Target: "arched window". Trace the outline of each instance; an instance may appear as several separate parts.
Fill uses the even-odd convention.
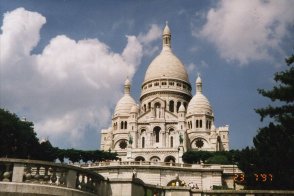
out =
[[[142,148],[145,148],[145,137],[142,137]]]
[[[144,112],[146,112],[146,104],[144,104]]]
[[[122,120],[121,122],[121,127],[119,128],[123,129],[124,124]]]
[[[172,149],[173,145],[173,136],[171,136],[170,139],[170,146]]]
[[[124,128],[127,129],[127,121],[125,121],[124,124]]]
[[[149,101],[148,106],[148,110],[152,109],[151,108],[151,103]]]
[[[199,126],[199,122],[200,121],[196,120],[196,128],[200,127]]]
[[[191,130],[193,128],[192,123],[192,121],[190,121]]]
[[[182,103],[178,101],[177,104],[177,113],[179,109],[179,108],[181,104]]]
[[[201,129],[202,127],[202,121],[201,119],[199,124],[201,125],[199,125]]]
[[[169,103],[169,110],[170,112],[174,112],[174,101],[172,99]]]
[[[160,129],[161,131],[160,126],[159,128],[158,126],[154,128],[155,142],[158,143],[159,141],[159,139]]]

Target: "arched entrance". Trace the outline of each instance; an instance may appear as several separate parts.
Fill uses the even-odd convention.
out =
[[[177,177],[176,179],[170,181],[167,185],[168,186],[186,186],[186,183],[185,182],[181,180]]]

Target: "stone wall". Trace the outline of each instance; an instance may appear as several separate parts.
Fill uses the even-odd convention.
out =
[[[61,187],[51,186],[49,185],[35,184],[16,183],[12,182],[1,182],[0,185],[0,196],[26,196],[24,195],[31,196],[46,196],[50,195],[67,196],[97,196],[97,194],[90,193],[83,191],[75,189]]]

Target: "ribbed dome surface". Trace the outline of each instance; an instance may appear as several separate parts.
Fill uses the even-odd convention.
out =
[[[160,54],[152,61],[147,70],[145,76],[144,82],[146,82],[150,80],[156,79],[164,77],[172,79],[177,79],[185,81],[189,83],[188,75],[184,66],[180,60],[172,53],[171,49],[164,48]]]
[[[207,98],[201,93],[196,93],[196,94],[191,100],[188,105],[187,111],[187,115],[199,114],[203,114],[203,113],[207,114],[212,115],[212,109],[210,104]]]
[[[129,94],[125,94],[118,102],[115,108],[114,115],[114,116],[125,115],[129,115],[131,110],[133,106],[136,106],[136,102],[134,100]]]
[[[130,112],[133,113],[138,113],[139,111],[139,109],[137,105],[134,106],[133,105]]]

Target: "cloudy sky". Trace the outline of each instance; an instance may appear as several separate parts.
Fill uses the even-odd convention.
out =
[[[140,88],[147,68],[152,59],[161,51],[161,32],[167,20],[172,32],[172,47],[174,52],[186,66],[193,89],[195,94],[195,78],[198,72],[201,74],[204,85],[204,92],[213,107],[216,126],[230,125],[230,134],[231,148],[235,149],[252,145],[252,139],[263,124],[253,109],[265,106],[271,102],[257,93],[258,88],[270,89],[274,84],[273,73],[286,69],[284,62],[285,57],[293,53],[294,41],[294,1],[236,0],[211,1],[177,0],[122,1],[86,0],[59,1],[17,0],[0,0],[0,106],[34,123],[39,138],[48,138],[56,146],[64,148],[98,149],[100,142],[100,130],[110,125],[111,115],[117,102],[122,95],[124,79],[128,76],[132,81],[132,95],[138,102],[140,94]]]

